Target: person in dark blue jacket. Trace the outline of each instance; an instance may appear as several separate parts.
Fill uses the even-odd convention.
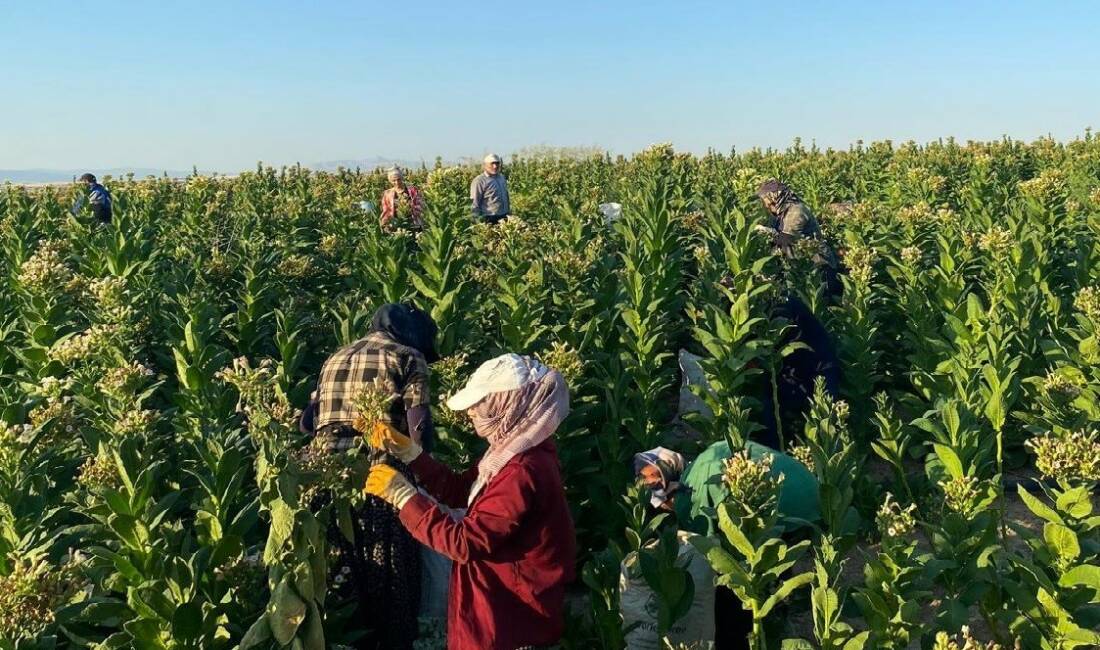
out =
[[[773,316],[784,319],[790,325],[777,347],[782,348],[791,343],[799,342],[808,346],[794,351],[783,359],[776,378],[776,396],[778,400],[779,420],[782,424],[784,440],[790,441],[813,397],[815,380],[819,376],[824,378],[826,393],[835,398],[839,396],[841,377],[841,367],[834,344],[828,332],[803,301],[792,295],[780,301],[773,309]],[[759,442],[777,449],[781,449],[775,407],[770,384],[766,384],[762,397],[765,429],[753,438]]]
[[[87,202],[94,217],[98,223],[106,224],[111,222],[113,211],[113,200],[107,189],[97,182],[96,178],[93,174],[85,173],[79,179],[85,186],[88,192],[86,197],[81,197],[73,207],[71,211],[74,216],[78,215],[85,202]]]

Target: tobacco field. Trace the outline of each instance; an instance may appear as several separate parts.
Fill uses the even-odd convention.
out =
[[[505,164],[515,217],[496,227],[472,223],[467,200],[475,166],[409,170],[408,181],[423,190],[428,226],[422,233],[384,231],[359,205],[388,187],[385,171],[324,173],[262,167],[234,178],[105,179],[115,201],[112,225],[68,213],[79,187],[0,187],[0,648],[324,648],[352,642],[358,631],[332,594],[324,530],[360,490],[346,470],[312,454],[296,422],[328,353],[364,335],[376,306],[405,299],[429,310],[438,324],[441,359],[431,367],[438,458],[466,467],[484,448],[467,421],[441,404],[482,361],[504,352],[530,353],[561,370],[571,385],[573,410],[556,437],[581,551],[564,648],[622,648],[618,565],[626,553],[640,550],[662,630],[684,614],[694,591],[660,525],[633,479],[632,454],[662,444],[692,456],[715,440],[745,441],[761,424],[760,396],[782,363],[784,323],[770,307],[784,293],[800,296],[831,333],[843,366],[839,400],[818,391],[799,426],[782,432],[785,450],[806,464],[819,482],[820,523],[800,540],[778,536],[774,478],[752,466],[727,469],[731,495],[705,553],[720,582],[735,589],[753,615],[756,648],[1071,648],[1100,646],[1100,199],[1100,139],[1088,133],[1073,141],[857,145],[843,152],[795,146],[783,151],[692,156],[660,144],[633,156],[516,157]],[[842,297],[825,298],[808,259],[779,257],[752,227],[766,218],[754,192],[772,176],[790,184],[813,210],[844,267]],[[712,415],[677,418],[680,349],[699,355],[707,386],[697,393]],[[337,495],[331,508],[313,513],[306,505],[322,489]],[[622,218],[609,223],[597,206],[621,202]]]

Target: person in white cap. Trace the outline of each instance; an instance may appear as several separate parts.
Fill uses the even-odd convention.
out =
[[[487,223],[494,224],[510,216],[510,201],[506,180],[501,171],[502,160],[497,154],[489,154],[483,160],[483,172],[472,180],[470,188],[470,194],[472,205],[472,212],[475,217]]]
[[[448,607],[448,649],[453,650],[505,650],[557,644],[563,632],[565,587],[574,577],[575,538],[574,529],[564,491],[553,434],[569,411],[569,391],[561,373],[525,356],[506,354],[482,364],[464,387],[447,401],[448,408],[467,412],[478,435],[490,445],[478,464],[458,474],[434,459],[410,438],[389,427],[377,427],[369,442],[409,465],[426,494],[385,463],[372,467],[364,491],[390,502],[398,511],[399,519],[417,541],[453,560]],[[469,508],[458,520],[439,506]]]

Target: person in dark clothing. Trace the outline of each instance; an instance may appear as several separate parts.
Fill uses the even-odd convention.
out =
[[[830,335],[804,302],[793,296],[789,296],[774,307],[773,316],[784,320],[790,325],[777,345],[778,350],[796,341],[807,346],[794,351],[783,359],[775,380],[779,411],[779,423],[776,417],[776,407],[770,383],[766,384],[762,397],[765,429],[754,437],[759,443],[781,450],[779,424],[781,423],[785,439],[789,440],[792,432],[796,430],[813,395],[815,379],[819,376],[824,377],[826,390],[830,396],[838,397],[840,387],[840,363]]]
[[[85,186],[87,190],[87,195],[80,198],[72,208],[71,212],[74,216],[78,215],[85,202],[87,202],[94,217],[98,223],[105,224],[110,223],[113,215],[113,202],[110,194],[97,180],[95,176],[89,173],[85,173],[79,179]]]
[[[435,348],[436,326],[428,314],[409,305],[387,304],[376,310],[368,335],[336,351],[323,363],[316,392],[299,425],[301,429],[324,437],[324,449],[329,453],[344,453],[358,446],[368,456],[371,466],[387,463],[411,482],[415,480],[407,465],[377,449],[361,446],[360,436],[371,433],[357,430],[354,423],[361,416],[354,402],[363,390],[381,386],[393,396],[380,422],[428,447],[433,437],[430,413],[428,363],[438,358]],[[417,636],[420,593],[420,548],[385,501],[371,497],[352,512],[353,540],[348,540],[335,523],[329,528],[329,540],[340,556],[332,565],[338,596],[357,603],[357,622],[372,632],[358,644],[358,648],[408,650]]]

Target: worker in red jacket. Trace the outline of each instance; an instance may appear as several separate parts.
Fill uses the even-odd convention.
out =
[[[415,442],[390,427],[375,427],[370,443],[407,463],[428,495],[418,491],[399,473],[383,463],[372,468],[364,491],[387,500],[398,509],[400,521],[418,541],[453,560],[448,609],[448,648],[452,650],[506,650],[555,644],[562,635],[565,587],[574,577],[575,537],[552,435],[569,411],[569,390],[561,374],[528,357],[509,354],[490,360],[477,369],[465,387],[447,401],[448,408],[467,411],[478,434],[489,442],[489,449],[476,465],[459,474],[425,454]],[[445,506],[467,508],[465,515],[457,519],[440,508],[436,501]]]

